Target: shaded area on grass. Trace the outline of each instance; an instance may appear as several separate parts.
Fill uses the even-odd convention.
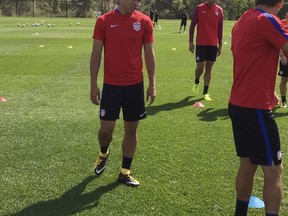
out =
[[[195,103],[202,100],[202,98],[197,98],[199,99],[189,101],[190,98],[192,98],[192,96],[187,96],[187,97],[178,102],[168,103],[155,106],[150,106],[146,107],[147,115],[155,115],[159,112],[164,111],[169,111],[182,108],[187,106],[191,106]]]
[[[218,109],[214,110],[213,108],[208,108],[199,113],[198,116],[198,118],[199,116],[201,121],[209,121],[207,122],[216,121],[220,119],[218,118],[222,118],[219,120],[224,120],[229,119],[228,110],[227,108],[222,109]]]
[[[41,201],[28,207],[18,212],[11,215],[16,216],[37,216],[42,215],[40,216],[47,215],[72,215],[79,212],[97,207],[99,203],[101,196],[116,188],[120,184],[118,180],[110,183],[104,186],[101,186],[90,192],[82,194],[88,184],[97,177],[95,176],[89,176],[83,180],[83,181],[66,192],[60,197],[56,199],[45,201]]]

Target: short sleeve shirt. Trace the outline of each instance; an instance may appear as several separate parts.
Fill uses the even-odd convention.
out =
[[[104,83],[108,84],[121,86],[126,85],[131,85],[139,83],[143,81],[142,45],[145,44],[152,43],[154,39],[153,32],[153,26],[149,17],[137,11],[136,11],[130,15],[121,15],[116,9],[99,17],[96,21],[94,30],[93,39],[103,41],[104,45]]]
[[[232,50],[234,62],[233,65],[233,84],[230,97],[230,103],[243,107],[270,110],[273,108],[274,95],[275,85],[280,49],[288,40],[288,35],[280,21],[277,17],[258,9],[250,9],[241,17],[232,29]]]
[[[223,11],[221,7],[216,4],[213,5],[209,7],[206,3],[201,3],[203,4],[198,5],[195,10],[192,19],[190,30],[190,37],[189,41],[191,42],[193,41],[194,31],[195,26],[197,23],[197,30],[196,45],[207,46],[217,46],[217,43],[222,44],[223,19]]]

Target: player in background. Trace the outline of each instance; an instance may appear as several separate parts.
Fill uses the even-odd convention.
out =
[[[216,0],[208,0],[203,3],[198,5],[195,10],[193,14],[191,23],[190,27],[189,38],[189,49],[193,54],[195,50],[194,39],[194,29],[197,24],[196,49],[196,61],[197,65],[195,71],[195,82],[193,86],[192,91],[196,95],[199,91],[199,87],[200,79],[205,67],[204,80],[203,98],[207,101],[212,101],[208,91],[211,79],[211,74],[212,68],[217,56],[221,54],[222,45],[223,25],[223,11],[221,7],[216,4]]]
[[[156,24],[158,27],[158,24],[159,14],[157,10],[155,8],[154,15],[154,21],[153,26],[154,28]]]
[[[179,33],[181,33],[182,28],[183,26],[183,34],[185,32],[187,24],[188,16],[188,14],[186,10],[182,10],[184,11],[181,13],[181,21]]]
[[[146,94],[146,100],[152,104],[156,98],[155,77],[155,58],[153,42],[154,41],[153,30],[153,24],[149,17],[137,11],[140,5],[141,0],[119,0],[119,5],[116,9],[101,16],[96,21],[93,37],[94,41],[93,46],[90,63],[90,78],[91,84],[90,97],[92,102],[96,105],[100,105],[100,128],[98,132],[98,137],[100,148],[100,152],[96,160],[94,170],[97,175],[101,175],[106,166],[107,159],[110,154],[109,148],[111,143],[116,122],[122,109],[124,124],[124,137],[122,143],[122,166],[118,178],[122,182],[127,185],[136,186],[140,185],[139,181],[132,177],[130,169],[138,141],[137,131],[139,120],[146,118],[143,78],[142,49],[143,47],[149,83]],[[98,75],[101,62],[103,47],[104,49],[104,80],[102,92],[101,98],[98,84]]]

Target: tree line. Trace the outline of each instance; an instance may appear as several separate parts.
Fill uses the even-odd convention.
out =
[[[0,16],[33,16],[66,17],[94,17],[100,14],[102,14],[115,8],[119,0],[0,0]],[[196,6],[206,0],[142,0],[141,6],[140,10],[149,15],[149,11],[157,9],[160,18],[167,19],[178,19],[185,8],[191,16]],[[254,6],[255,0],[218,0],[217,3],[223,8],[225,19],[232,20],[238,19],[240,15],[248,9]],[[288,3],[285,3],[283,8],[280,12],[278,17],[284,18],[286,13],[288,10]]]

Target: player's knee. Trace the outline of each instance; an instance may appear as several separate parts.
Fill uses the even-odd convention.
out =
[[[112,136],[113,130],[106,129],[106,130],[102,128],[100,128],[98,132],[98,139],[101,141],[110,142],[112,140]]]
[[[275,165],[267,167],[268,166],[262,167],[262,168],[264,172],[264,178],[269,179],[281,179],[283,170],[283,168],[282,164],[280,164],[275,166]]]

